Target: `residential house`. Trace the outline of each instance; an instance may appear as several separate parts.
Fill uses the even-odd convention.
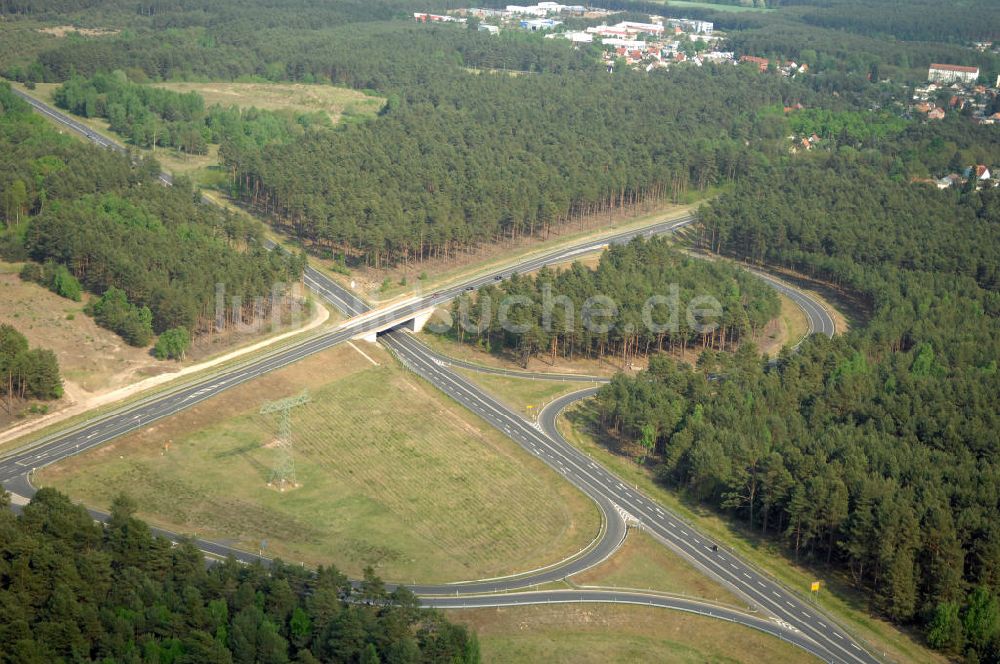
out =
[[[766,72],[769,65],[769,60],[765,58],[754,56],[744,55],[740,57],[740,63],[751,63],[756,64],[761,72]]]
[[[963,178],[968,179],[975,171],[975,178],[980,181],[990,180],[991,176],[989,169],[984,165],[980,164],[968,168],[963,173]]]
[[[962,186],[965,180],[960,175],[953,173],[944,177],[937,181],[937,185],[939,189],[945,189],[950,187],[954,187],[958,188]]]

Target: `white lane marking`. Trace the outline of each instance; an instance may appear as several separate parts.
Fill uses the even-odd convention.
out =
[[[842,636],[838,633],[834,632],[833,635],[834,636],[839,639],[843,640],[843,636]]]

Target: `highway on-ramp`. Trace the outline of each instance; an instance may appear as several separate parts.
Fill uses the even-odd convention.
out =
[[[422,598],[422,603],[426,606],[442,609],[459,609],[492,608],[558,604],[562,603],[623,604],[670,609],[733,622],[761,631],[793,644],[822,659],[828,659],[828,653],[811,640],[799,633],[791,631],[770,620],[731,609],[689,599],[618,590],[584,589],[580,590],[554,590],[511,593],[487,596],[445,597]]]
[[[537,425],[522,418],[469,380],[453,371],[445,360],[405,331],[393,330],[380,336],[380,340],[397,355],[404,364],[535,455],[600,504],[607,502],[708,574],[734,588],[758,608],[769,613],[782,628],[810,641],[825,660],[833,662],[873,662],[877,661],[842,629],[812,606],[731,552],[719,549],[712,540],[634,487],[627,484],[563,439],[554,423],[559,414],[568,405],[595,392],[596,388],[567,395],[556,400],[544,410]],[[827,311],[807,295],[770,277],[767,282],[800,304],[809,306],[809,332],[832,334],[835,326]],[[439,593],[438,587],[413,586],[413,590],[422,596]],[[335,292],[343,289],[335,282],[320,275],[326,289]],[[450,588],[457,594],[480,592],[460,585]],[[357,304],[350,314],[363,314],[364,310]],[[456,294],[465,288],[456,287]]]
[[[877,661],[831,620],[729,551],[712,551],[712,542],[692,527],[552,433],[555,421],[534,425],[515,414],[465,378],[455,373],[408,333],[393,330],[381,337],[402,362],[518,442],[595,500],[605,515],[605,534],[578,556],[546,569],[503,579],[413,588],[431,603],[434,596],[505,591],[537,584],[539,579],[563,578],[579,567],[603,559],[614,546],[619,520],[608,514],[624,512],[641,526],[712,575],[723,580],[753,602],[757,608],[772,615],[776,626],[827,661],[856,663]],[[31,489],[25,478],[29,471],[93,447],[214,396],[223,391],[366,332],[375,331],[406,316],[446,302],[467,290],[510,275],[511,271],[527,272],[640,235],[651,235],[675,230],[694,222],[690,216],[562,249],[523,261],[514,268],[497,271],[385,311],[369,312],[366,304],[321,273],[309,267],[305,276],[308,285],[354,318],[327,332],[224,370],[208,378],[157,395],[49,437],[0,460],[0,483],[30,495]],[[828,313],[805,294],[769,280],[775,287],[788,288],[786,294],[806,309],[812,331],[833,334],[833,323]],[[220,555],[230,555],[231,548],[201,541],[198,545]],[[78,124],[70,118],[53,116],[43,104],[28,102],[57,121]],[[512,602],[510,594],[501,600],[478,595],[476,601]],[[736,619],[747,624],[759,620],[735,611]],[[91,129],[66,124],[94,140]],[[545,411],[556,414],[562,401]]]

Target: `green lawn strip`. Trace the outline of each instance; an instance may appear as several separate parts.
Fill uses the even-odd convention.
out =
[[[781,305],[781,310],[780,315],[786,329],[786,339],[785,346],[794,347],[803,341],[809,333],[808,324],[808,320],[803,310],[785,295],[780,295]]]
[[[307,564],[333,563],[354,575],[371,563],[384,578],[406,583],[471,579],[519,572],[557,561],[586,547],[599,529],[600,520],[593,503],[513,443],[412,376],[389,363],[368,366],[312,390],[313,401],[292,414],[296,470],[301,487],[283,493],[267,487],[267,479],[278,462],[278,450],[266,445],[274,439],[276,422],[256,412],[263,400],[285,397],[256,385],[227,397],[237,412],[216,422],[200,422],[206,412],[183,419],[74,458],[40,473],[41,483],[52,483],[88,504],[105,508],[122,486],[139,502],[141,515],[155,524],[255,550],[266,539],[268,554]],[[296,367],[296,372],[316,371],[318,367]],[[163,439],[171,440],[168,452],[163,450]]]
[[[593,386],[597,384],[499,376],[456,367],[457,372],[465,376],[503,402],[516,413],[529,420],[535,421],[539,412],[551,401],[563,395]]]
[[[468,624],[477,631],[484,663],[571,663],[660,662],[702,664],[706,662],[733,664],[797,664],[814,663],[819,661],[808,653],[777,638],[746,627],[711,618],[657,608],[626,605],[598,604],[554,604],[498,609],[469,609],[447,612],[449,619]]]
[[[704,600],[727,605],[745,611],[747,602],[717,581],[708,577],[650,535],[639,529],[631,528],[622,547],[610,558],[599,565],[574,576],[571,580],[575,585],[586,587],[591,586],[654,591]]]

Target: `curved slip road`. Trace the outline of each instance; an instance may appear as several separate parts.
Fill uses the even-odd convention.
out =
[[[611,473],[571,445],[560,435],[555,424],[556,418],[569,404],[596,393],[595,387],[558,398],[543,410],[538,425],[531,424],[446,365],[451,361],[431,351],[406,331],[394,330],[379,337],[408,367],[517,442],[599,503],[607,501],[640,523],[642,527],[711,576],[734,588],[756,606],[774,616],[776,625],[799,641],[811,644],[807,650],[830,662],[860,663],[877,661],[839,627],[797,596],[735,555],[725,551],[713,551],[711,539],[633,487],[629,487]],[[832,319],[824,308],[807,295],[769,276],[765,281],[806,309],[810,333],[833,334],[835,328]],[[511,601],[506,595],[477,598],[478,602],[493,601],[495,607]],[[505,375],[514,373],[506,370],[495,370],[459,361],[460,366]],[[440,587],[413,587],[422,596],[440,594]],[[476,588],[448,587],[454,593],[475,593]],[[328,287],[335,290],[338,286],[334,283]]]
[[[594,589],[590,590],[558,590],[471,597],[444,597],[422,598],[422,603],[426,606],[442,609],[465,609],[547,605],[566,603],[625,604],[670,609],[728,621],[758,630],[797,646],[821,659],[827,659],[827,653],[812,641],[798,633],[786,629],[776,622],[719,606],[680,598],[623,591]]]
[[[877,661],[830,621],[736,557],[724,552],[711,552],[709,540],[566,443],[547,434],[506,409],[475,386],[439,364],[420,343],[405,333],[394,331],[382,336],[403,362],[509,435],[593,498],[606,514],[608,505],[622,507],[654,535],[696,561],[704,569],[729,583],[777,618],[783,635],[794,634],[804,648],[830,662],[860,663]],[[0,460],[0,483],[31,493],[26,474],[34,467],[43,466],[92,447],[209,398],[215,394],[405,316],[445,302],[466,290],[509,275],[510,267],[412,302],[347,323],[330,332],[225,370],[216,375],[148,399],[62,433],[51,435],[29,450],[19,451]],[[672,231],[695,221],[688,217],[637,230],[624,232],[523,261],[513,269],[526,272],[641,235],[646,236]],[[541,576],[530,574],[505,579],[413,588],[430,604],[446,598],[428,596],[470,592],[491,592],[535,585]],[[348,314],[361,315],[369,309],[365,303],[316,270],[308,268],[305,277],[307,284]],[[764,277],[806,309],[811,332],[834,333],[834,324],[828,313],[808,297],[772,278]],[[18,93],[38,110],[103,145],[108,140],[25,95]],[[536,573],[568,576],[566,569],[582,560],[596,560],[601,544],[615,539],[606,535],[591,549],[565,563]],[[210,553],[251,561],[258,557],[214,542],[197,541],[198,545]],[[480,595],[477,602],[511,602],[511,594],[492,598]],[[751,626],[758,619],[734,611],[734,619]],[[647,603],[657,596],[632,593]],[[617,519],[609,519],[606,533],[612,532]],[[577,601],[592,601],[579,594]],[[612,594],[624,598],[628,593]]]
[[[567,405],[584,396],[577,392],[558,399],[544,410],[538,428],[518,416],[469,381],[423,355],[420,344],[406,332],[395,331],[380,337],[397,354],[403,363],[520,444],[594,499],[608,501],[640,523],[642,527],[707,573],[734,588],[758,608],[774,616],[781,626],[813,642],[827,662],[877,662],[831,620],[776,582],[728,551],[712,551],[712,540],[634,487],[627,484],[563,439],[555,429],[555,417]],[[414,589],[423,594],[434,593],[433,588]],[[592,394],[596,387],[584,392]]]

